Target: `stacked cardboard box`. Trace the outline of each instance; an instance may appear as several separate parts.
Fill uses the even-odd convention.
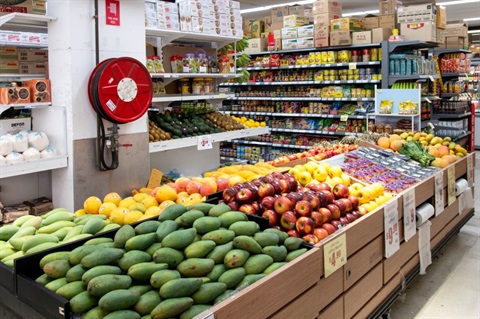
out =
[[[149,28],[154,28],[172,30],[180,30],[180,23],[177,4],[163,1],[145,1],[145,26]]]
[[[0,73],[9,73],[16,74],[20,73],[25,74],[46,74],[46,64],[48,60],[48,50],[21,49],[14,47],[0,47]]]
[[[445,36],[445,40],[442,46],[443,48],[454,49],[466,49],[468,46],[468,39],[467,41],[468,33],[468,25],[462,21],[456,22],[450,22],[446,25]]]
[[[406,41],[421,40],[419,41],[437,42],[437,6],[433,3],[414,5],[399,8],[397,15],[398,22],[400,23],[400,34],[404,37]]]
[[[313,3],[313,7],[314,35],[315,47],[326,47],[330,46],[330,24],[331,20],[337,19],[341,18],[342,14],[342,7],[340,3],[335,1],[329,0],[318,0]]]
[[[401,7],[402,3],[396,0],[379,0],[379,8],[378,27],[385,28],[395,29],[397,27],[396,22],[396,13],[397,9]]]
[[[22,13],[46,15],[46,6],[47,0],[33,0],[15,1],[19,4],[12,4],[12,1],[4,0],[0,0],[0,16],[8,14],[14,12]]]

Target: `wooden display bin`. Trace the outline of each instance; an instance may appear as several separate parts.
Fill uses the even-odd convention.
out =
[[[418,251],[418,233],[408,241],[403,241],[400,246],[400,248],[394,255],[387,259],[383,259],[383,281],[386,285],[399,271]]]
[[[328,305],[320,314],[317,318],[318,319],[330,319],[343,318],[344,316],[344,299],[343,295],[339,297],[335,300],[335,301]]]

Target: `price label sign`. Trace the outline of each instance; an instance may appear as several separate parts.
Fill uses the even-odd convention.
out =
[[[204,135],[199,137],[198,138],[197,149],[200,150],[206,150],[211,149],[213,148],[212,139],[211,135]]]
[[[435,175],[435,216],[439,215],[443,212],[444,208],[444,199],[443,182],[444,176],[443,171]]]
[[[403,215],[404,233],[404,237],[406,241],[413,237],[416,233],[416,214],[415,197],[415,193],[413,188],[404,193],[403,198]]]
[[[434,77],[431,75],[429,75],[430,82],[431,80],[433,82],[434,81]]]
[[[346,114],[344,114],[340,116],[340,121],[342,121],[346,122],[348,119],[348,115]]]
[[[384,212],[384,230],[385,252],[385,257],[388,258],[395,254],[399,249],[399,243],[400,241],[399,236],[398,213],[398,202],[396,199],[385,205]]]
[[[160,171],[156,169],[152,169],[152,170],[149,181],[147,185],[147,188],[153,189],[154,188],[160,186],[163,175],[164,174]]]
[[[448,202],[448,206],[452,205],[455,202],[456,198],[455,171],[455,167],[454,165],[450,165],[447,170],[447,188]]]
[[[349,65],[348,65],[351,70],[357,69],[357,64],[355,63],[349,63]]]
[[[345,265],[347,261],[346,240],[346,234],[344,233],[335,238],[324,245],[324,260],[325,278],[326,278],[344,265]]]
[[[429,103],[431,103],[431,100],[429,98],[425,98],[425,102],[426,101]]]
[[[469,187],[473,187],[474,181],[474,170],[473,159],[474,153],[472,153],[467,156],[467,180],[469,184]]]

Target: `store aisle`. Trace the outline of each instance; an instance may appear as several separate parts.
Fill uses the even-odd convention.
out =
[[[416,318],[423,319],[450,318],[454,319],[480,318],[480,192],[480,152],[476,151],[475,178],[475,215],[460,231],[458,235],[453,237],[449,243],[441,250],[426,271],[426,275],[418,276],[394,304],[390,312],[390,319],[405,319]]]

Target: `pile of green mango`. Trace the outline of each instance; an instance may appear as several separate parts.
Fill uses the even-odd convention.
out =
[[[118,229],[112,238],[102,237],[91,239],[72,251],[60,251],[46,255],[39,263],[44,272],[36,281],[70,301],[71,312],[84,315],[82,319],[132,319],[191,318],[276,270],[307,251],[302,245],[303,239],[288,237],[286,233],[275,229],[260,230],[257,223],[250,221],[244,213],[232,210],[226,205],[201,203],[187,207],[175,204],[168,207],[159,215],[158,220],[147,220],[135,226],[125,225]]]
[[[58,208],[49,212],[42,216],[26,215],[19,218],[10,225],[6,225],[0,228],[0,261],[6,265],[13,268],[15,259],[29,254],[36,253],[55,246],[84,238],[89,237],[95,234],[120,227],[118,224],[111,223],[107,220],[105,215],[93,215],[89,214],[81,216],[77,216],[63,208]]]

